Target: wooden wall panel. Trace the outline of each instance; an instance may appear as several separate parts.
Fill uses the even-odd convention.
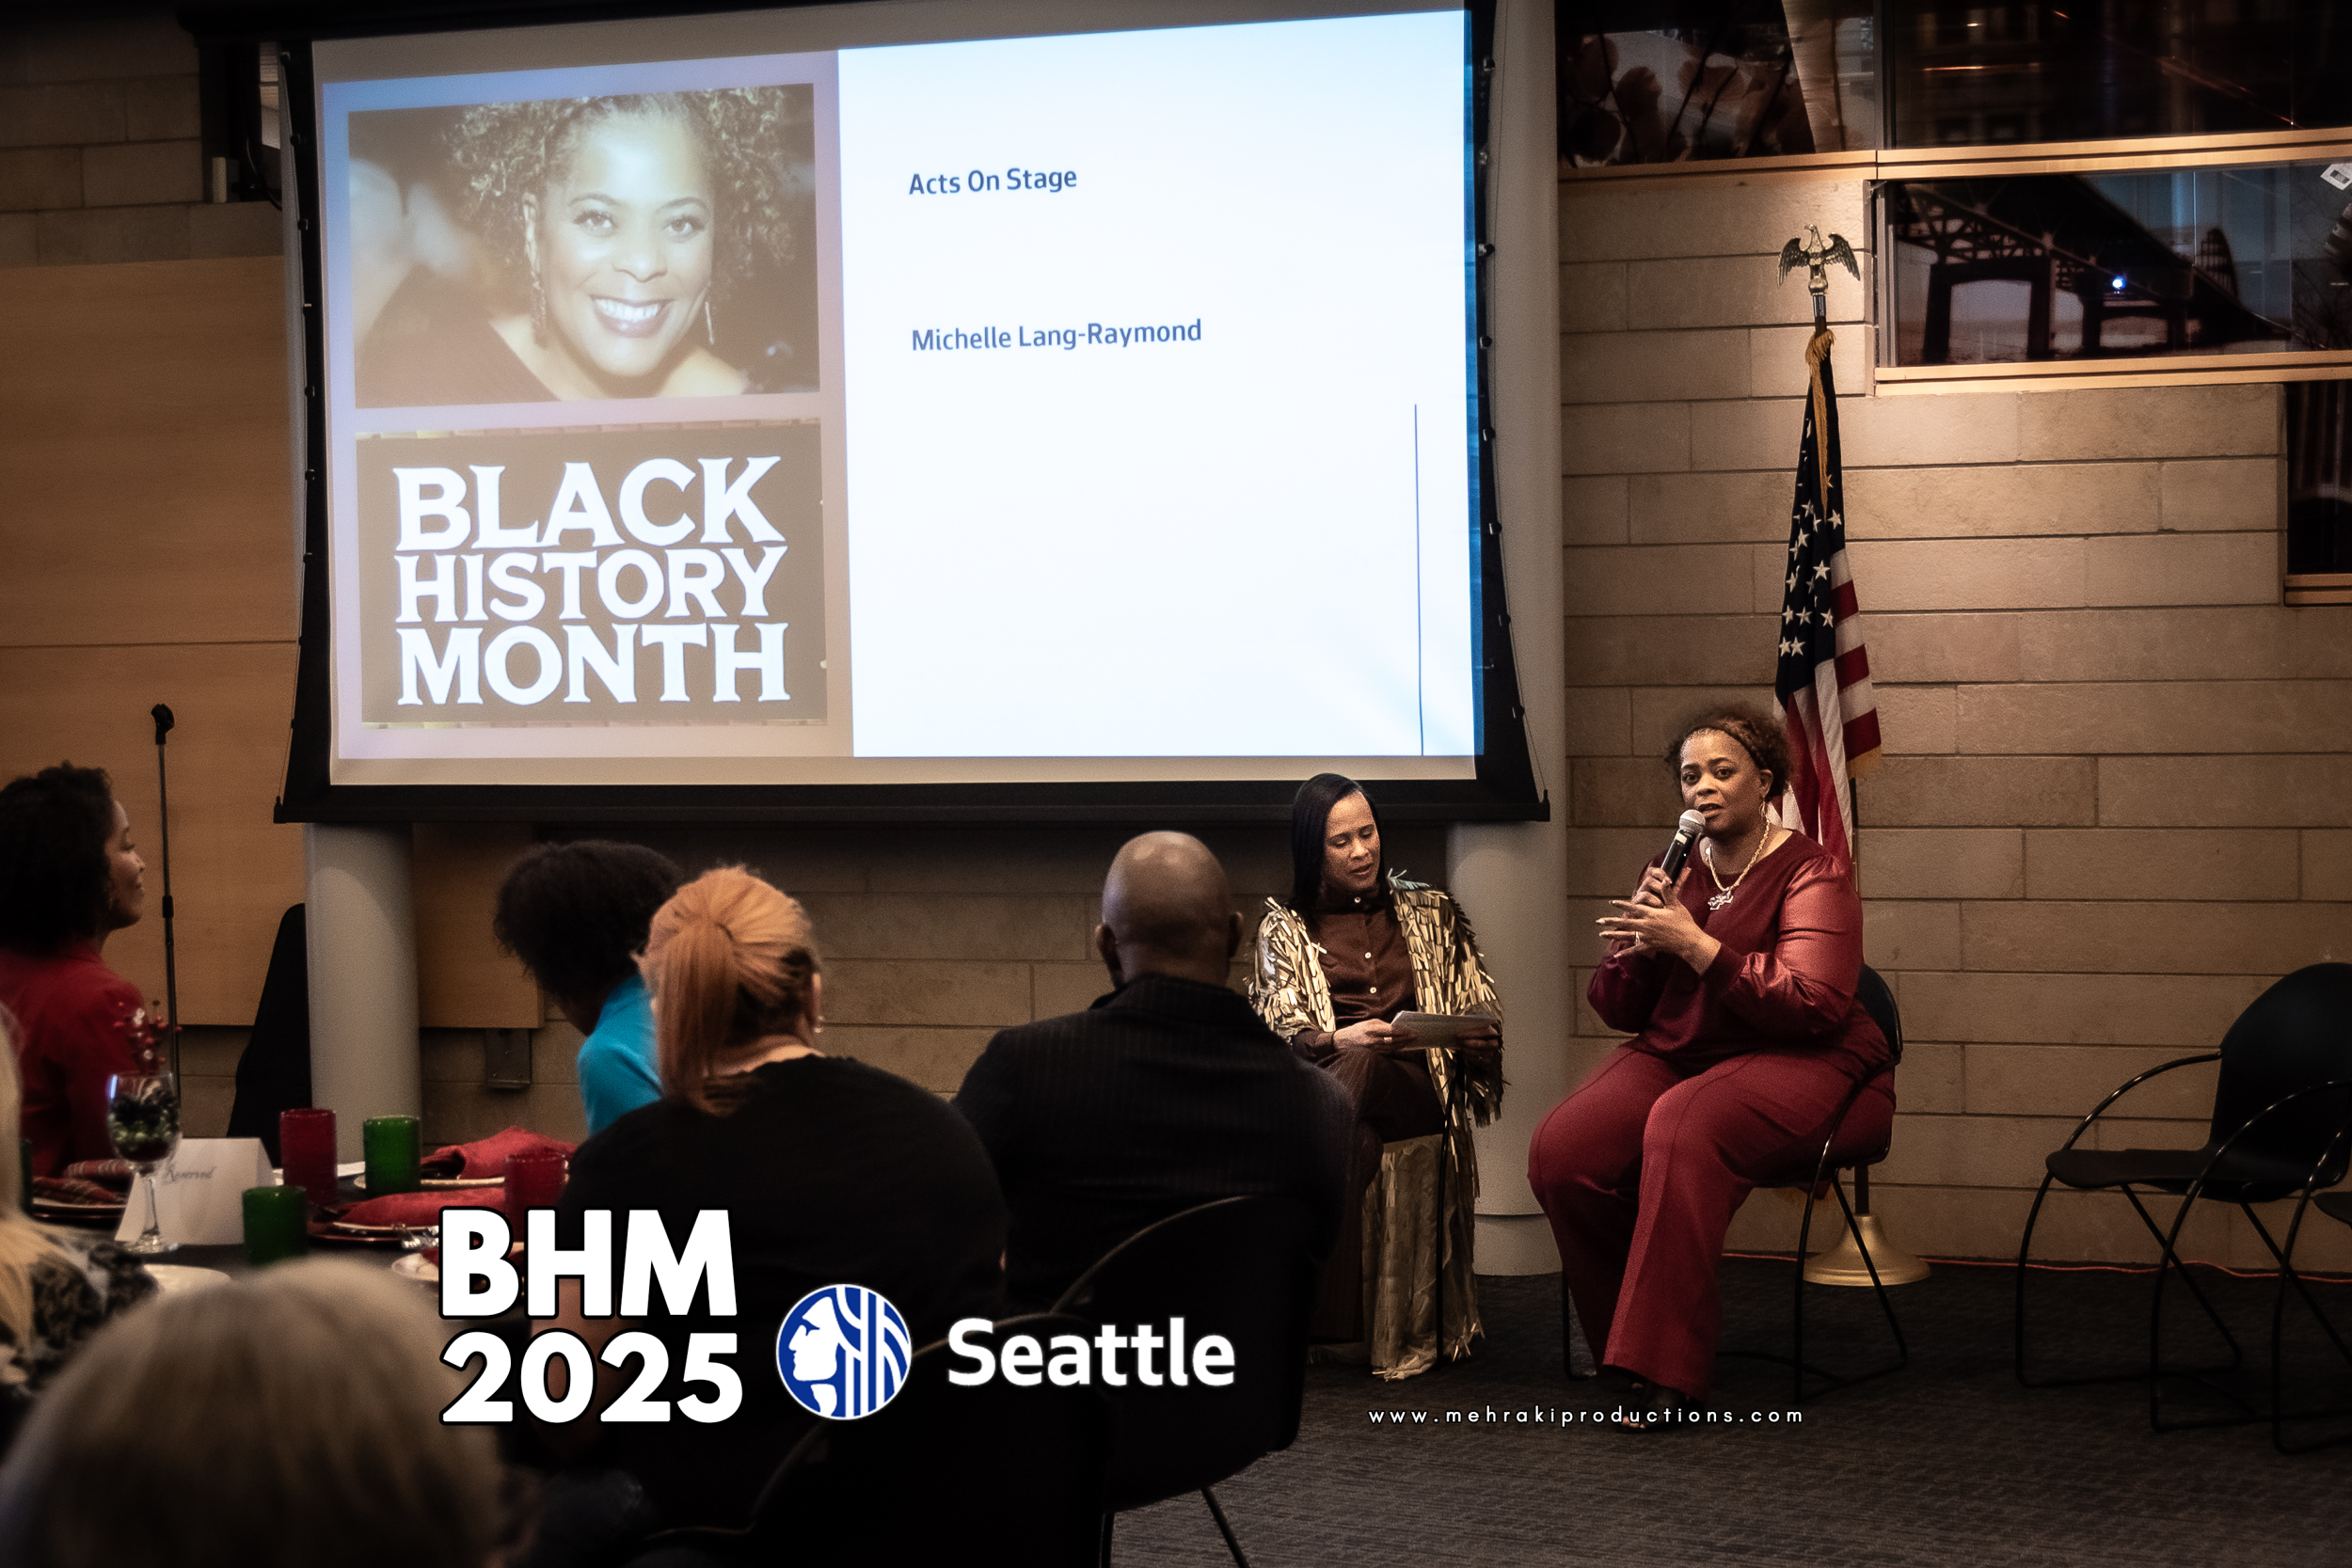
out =
[[[108,769],[150,867],[148,917],[109,941],[107,960],[155,997],[164,993],[156,757],[149,711],[157,701],[169,704],[179,722],[168,742],[178,971],[183,1023],[250,1025],[278,919],[305,893],[301,830],[270,821],[284,766],[294,672],[294,647],[281,642],[135,647],[0,648],[0,779],[66,760]]]
[[[150,918],[109,942],[108,960],[155,997],[165,990],[155,762],[149,708],[167,702],[180,721],[169,746],[181,1016],[188,1024],[249,1025],[281,912],[305,895],[301,829],[271,823],[286,759],[296,659],[281,261],[274,257],[12,269],[1,311],[13,351],[0,384],[0,478],[10,499],[0,510],[0,779],[65,760],[108,768],[150,862]],[[540,1022],[537,990],[488,936],[490,895],[529,829],[497,827],[421,833],[416,888],[423,1023],[457,1027],[532,1027]]]
[[[519,963],[500,951],[490,927],[497,890],[510,863],[532,842],[532,829],[522,824],[421,824],[415,827],[412,892],[420,977],[420,1022],[426,1027],[480,1028],[536,1028],[544,1017],[539,990]]]
[[[11,269],[4,314],[12,352],[0,383],[0,467],[9,493],[0,522],[0,639],[9,645],[285,641],[295,636],[281,261],[271,258]]]

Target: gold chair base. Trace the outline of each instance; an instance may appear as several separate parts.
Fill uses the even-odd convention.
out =
[[[1844,1232],[1835,1247],[1809,1256],[1803,1266],[1806,1282],[1824,1285],[1868,1288],[1872,1284],[1869,1264],[1875,1262],[1880,1282],[1891,1286],[1926,1279],[1931,1272],[1927,1263],[1886,1240],[1875,1214],[1856,1215],[1856,1223],[1869,1254],[1867,1261],[1851,1232]]]

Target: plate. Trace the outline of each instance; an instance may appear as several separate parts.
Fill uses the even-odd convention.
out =
[[[466,1179],[421,1178],[418,1190],[430,1191],[440,1191],[503,1186],[503,1176],[490,1178]],[[355,1179],[355,1185],[363,1190],[367,1187],[366,1178],[362,1175]]]
[[[210,1288],[229,1283],[230,1276],[222,1271],[194,1266],[151,1263],[147,1265],[147,1271],[155,1280],[162,1293],[168,1294]]]
[[[399,1276],[422,1284],[436,1284],[441,1275],[437,1264],[420,1253],[406,1253],[391,1263],[389,1272]]]
[[[430,1227],[414,1227],[353,1226],[340,1221],[312,1220],[307,1231],[311,1240],[333,1244],[362,1246],[401,1246],[411,1236],[429,1230]]]

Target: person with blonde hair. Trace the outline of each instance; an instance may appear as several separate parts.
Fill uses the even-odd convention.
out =
[[[155,1292],[156,1285],[140,1261],[100,1234],[42,1227],[24,1211],[23,1172],[16,1158],[0,1158],[0,1453],[31,1398],[59,1370],[75,1350],[110,1318]],[[12,1150],[19,1135],[21,1095],[8,1016],[0,1010],[0,1147]]]
[[[679,890],[654,916],[640,967],[654,999],[661,1100],[623,1116],[576,1152],[556,1216],[559,1245],[580,1246],[586,1212],[659,1212],[674,1247],[682,1247],[704,1212],[727,1211],[738,1311],[730,1318],[710,1315],[707,1284],[698,1290],[693,1311],[673,1316],[657,1291],[646,1322],[585,1321],[577,1280],[562,1283],[560,1314],[543,1326],[578,1332],[597,1351],[623,1328],[644,1327],[669,1347],[671,1374],[650,1399],[708,1398],[708,1386],[683,1382],[691,1333],[734,1333],[744,1403],[728,1422],[601,1426],[592,1415],[548,1434],[557,1451],[632,1472],[666,1525],[743,1523],[762,1485],[813,1417],[791,1400],[771,1364],[781,1322],[801,1298],[824,1286],[857,1285],[879,1292],[901,1313],[917,1346],[940,1338],[959,1317],[997,1315],[1007,1212],[987,1155],[972,1130],[939,1096],[904,1079],[819,1049],[823,977],[816,937],[802,905],[739,866],[709,871]],[[596,1411],[625,1385],[619,1369],[600,1369]]]
[[[502,1478],[493,1435],[485,1427],[440,1424],[463,1380],[439,1361],[443,1334],[421,1295],[378,1268],[314,1259],[274,1267],[245,1279],[164,1298],[102,1331],[44,1399],[0,1474],[0,1561],[29,1568],[479,1568],[503,1560]]]

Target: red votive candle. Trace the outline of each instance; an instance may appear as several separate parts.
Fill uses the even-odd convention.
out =
[[[311,1205],[326,1205],[337,1201],[336,1114],[331,1108],[300,1108],[280,1113],[280,1142],[283,1186],[304,1188]]]
[[[561,1150],[538,1149],[511,1156],[506,1163],[503,1206],[516,1240],[524,1240],[526,1227],[525,1216],[529,1209],[554,1207],[565,1181],[566,1157]]]

